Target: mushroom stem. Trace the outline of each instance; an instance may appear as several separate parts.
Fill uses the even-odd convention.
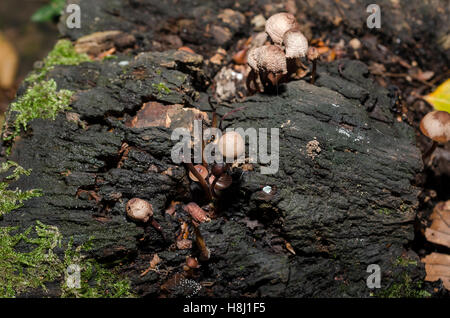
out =
[[[309,47],[308,49],[307,56],[308,60],[312,62],[311,80],[311,84],[314,84],[316,79],[316,75],[317,61],[320,55],[318,51],[315,47]]]
[[[200,231],[197,226],[194,225],[194,229],[196,240],[197,247],[198,247],[200,251],[199,260],[202,261],[208,261],[210,257],[210,251],[206,245],[206,243],[200,232]]]
[[[201,153],[202,163],[205,168],[208,168],[208,165],[204,157],[204,155],[205,141],[202,137],[201,149]]]
[[[262,88],[260,87],[259,86],[257,79],[259,75],[255,70],[251,69],[247,77],[246,82],[246,87],[250,94],[254,94],[257,91],[262,91]],[[252,83],[254,84],[255,88],[252,88]]]
[[[434,141],[433,142],[429,149],[422,155],[422,159],[424,163],[425,165],[427,160],[430,156],[431,156],[435,149],[437,148],[438,142]]]
[[[164,240],[166,240],[166,238],[162,229],[162,228],[158,222],[157,222],[153,217],[150,222],[150,223],[155,230],[156,230],[160,233]]]
[[[214,197],[217,197],[217,193],[216,195],[214,188],[218,179],[220,178],[216,176],[214,176],[214,179],[211,185],[211,189]]]
[[[315,84],[316,76],[316,72],[317,62],[315,58],[312,62],[313,65],[312,66],[311,83],[311,84]]]
[[[234,113],[242,110],[246,108],[248,106],[241,106],[243,107],[239,107],[232,110],[228,112],[221,117],[219,125],[219,129],[222,130],[222,123],[225,118]]]
[[[195,168],[193,164],[189,162],[187,163],[185,163],[189,170],[198,180],[203,188],[207,197],[208,201],[212,201],[213,198],[209,187],[205,180]]]

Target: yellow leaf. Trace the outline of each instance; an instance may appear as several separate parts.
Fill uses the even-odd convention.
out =
[[[450,113],[450,79],[448,79],[443,83],[433,92],[425,96],[424,95],[424,99],[434,107],[434,109],[444,111]]]

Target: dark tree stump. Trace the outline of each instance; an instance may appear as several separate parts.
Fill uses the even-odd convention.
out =
[[[320,67],[317,87],[300,80],[279,87],[278,94],[255,95],[241,102],[218,107],[220,115],[241,106],[247,107],[229,117],[224,123],[226,127],[280,128],[280,171],[273,175],[261,175],[257,163],[252,171],[233,170],[234,183],[219,218],[200,225],[200,229],[211,252],[211,259],[202,265],[195,280],[199,283],[213,282],[212,286],[201,288],[199,295],[221,297],[249,295],[279,297],[368,296],[372,291],[366,287],[367,265],[378,264],[381,268],[383,289],[400,280],[400,272],[407,272],[416,280],[424,277],[423,267],[398,268],[397,261],[408,250],[404,247],[413,240],[418,189],[414,184],[415,175],[422,169],[421,155],[414,143],[413,128],[392,118],[388,91],[374,84],[362,62],[342,60]],[[16,185],[24,189],[42,188],[45,196],[27,201],[23,208],[5,216],[0,225],[31,226],[37,219],[46,224],[57,225],[66,239],[73,236],[75,244],[81,244],[94,235],[92,256],[106,263],[126,262],[122,270],[131,280],[138,295],[161,295],[161,286],[174,274],[181,272],[185,257],[197,251],[171,249],[181,228],[179,219],[190,220],[179,205],[176,218],[164,213],[172,201],[190,202],[192,193],[185,168],[174,164],[169,156],[174,143],[170,140],[171,130],[163,127],[131,128],[125,124],[147,101],[157,101],[165,105],[176,104],[208,110],[207,95],[203,90],[208,84],[206,67],[201,56],[180,51],[144,52],[135,58],[121,56],[114,60],[56,67],[48,76],[55,79],[60,89],[65,88],[76,92],[71,111],[78,114],[87,127],[66,119],[66,114],[60,114],[55,121],[33,120],[27,134],[15,142],[11,158],[26,168],[33,168],[32,176],[20,179]],[[182,14],[164,1],[146,1],[124,8],[125,1],[108,2],[109,10],[101,10],[106,1],[100,1],[89,11],[91,1],[81,1],[88,18],[99,15],[98,24],[89,24],[80,31],[63,31],[75,38],[90,32],[117,28],[128,31],[140,21],[150,33],[153,26]],[[153,204],[156,220],[162,226],[163,235],[153,228],[136,225],[126,218],[125,205],[133,196],[147,199]],[[153,252],[161,256],[164,273],[151,272],[140,278]],[[220,9],[209,3],[185,13],[199,14]],[[143,5],[157,5],[159,14],[137,14]],[[146,48],[150,35],[139,29],[142,36],[138,51]],[[109,15],[120,8],[126,18],[123,24]],[[152,84],[164,82],[171,92],[161,92]],[[207,38],[201,45],[212,52],[215,44]],[[308,153],[307,144],[317,140],[316,149]],[[252,8],[249,2],[243,2],[239,10]],[[126,142],[130,151],[124,156],[121,149]],[[181,290],[175,290],[170,296],[185,296]],[[268,185],[273,190],[268,194],[261,190]],[[285,247],[290,242],[295,256]],[[229,0],[220,3],[224,8]]]

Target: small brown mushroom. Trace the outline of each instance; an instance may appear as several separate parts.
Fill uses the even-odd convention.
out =
[[[225,173],[227,169],[227,165],[224,163],[215,163],[212,167],[211,171],[213,176],[218,177],[219,177],[224,173]]]
[[[190,256],[189,255],[186,259],[186,264],[189,268],[194,269],[196,269],[200,267],[199,263],[197,259],[197,258]]]
[[[205,180],[208,175],[208,171],[206,167],[202,165],[195,165],[194,167],[199,173]],[[197,182],[199,182],[198,178],[194,176],[194,175],[190,170],[189,175],[189,177],[192,181]]]
[[[284,13],[279,13],[272,16],[266,21],[265,30],[269,35],[274,43],[280,45],[282,44],[284,34],[289,30],[293,28],[297,28],[298,24],[295,17],[292,14],[283,12]]]
[[[228,174],[226,173],[224,174],[218,178],[215,184],[214,190],[217,191],[221,191],[228,188],[232,183],[232,177]]]
[[[450,114],[444,111],[432,111],[423,117],[420,123],[420,129],[423,134],[434,141],[430,149],[424,153],[422,157],[424,162],[431,155],[436,148],[438,143],[444,143],[450,141]]]
[[[144,223],[148,221],[153,215],[153,209],[151,204],[144,200],[138,198],[134,198],[130,200],[129,200],[126,206],[126,209],[128,217],[134,221],[138,222],[142,222]]]

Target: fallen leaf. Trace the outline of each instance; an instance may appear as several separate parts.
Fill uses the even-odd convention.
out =
[[[431,79],[435,74],[434,72],[430,71],[424,71],[426,72],[419,71],[417,75],[416,74],[416,78],[422,81],[427,81]]]
[[[425,230],[425,237],[430,242],[448,247],[450,247],[450,200],[443,202],[439,202],[435,207],[430,217],[432,221],[431,225]],[[441,279],[445,288],[450,291],[450,255],[437,253],[432,253],[421,260],[425,264],[426,276],[425,281],[436,281]]]
[[[201,119],[208,123],[209,123],[209,119],[207,113],[198,110],[194,108],[183,108],[182,104],[167,105],[167,106],[157,102],[147,102],[143,106],[131,120],[127,121],[126,126],[134,128],[159,127],[164,127],[173,129],[181,127],[189,129],[192,132],[195,119]]]
[[[155,270],[157,265],[162,261],[158,254],[154,254],[154,255],[151,261],[150,260],[150,265],[146,270],[142,272],[140,276],[142,277],[146,275],[149,271],[154,270]]]
[[[425,230],[425,236],[427,240],[433,243],[445,246],[450,247],[450,200],[446,202],[439,202],[435,207],[430,217],[432,221],[431,225]]]
[[[450,79],[448,79],[443,83],[433,92],[425,96],[424,95],[424,99],[434,107],[434,109],[448,112],[450,113]]]
[[[421,260],[425,265],[426,274],[425,281],[433,281],[442,280],[444,287],[448,290],[450,290],[450,255],[443,254],[437,253],[433,253],[427,256]]]
[[[106,55],[113,48],[123,48],[132,46],[136,40],[133,35],[125,33],[121,31],[115,30],[108,30],[110,31],[97,32],[84,36],[78,39],[75,43],[75,48],[76,52],[81,53],[85,53],[97,59],[102,53],[107,52]]]
[[[285,245],[287,250],[294,255],[296,255],[296,253],[292,246],[289,242],[285,242],[287,243]]]
[[[16,51],[12,44],[0,33],[0,87],[6,89],[11,88],[14,83],[17,70],[18,66],[18,56]]]
[[[177,49],[180,51],[183,51],[194,54],[196,53],[190,48],[186,46],[183,46]]]

